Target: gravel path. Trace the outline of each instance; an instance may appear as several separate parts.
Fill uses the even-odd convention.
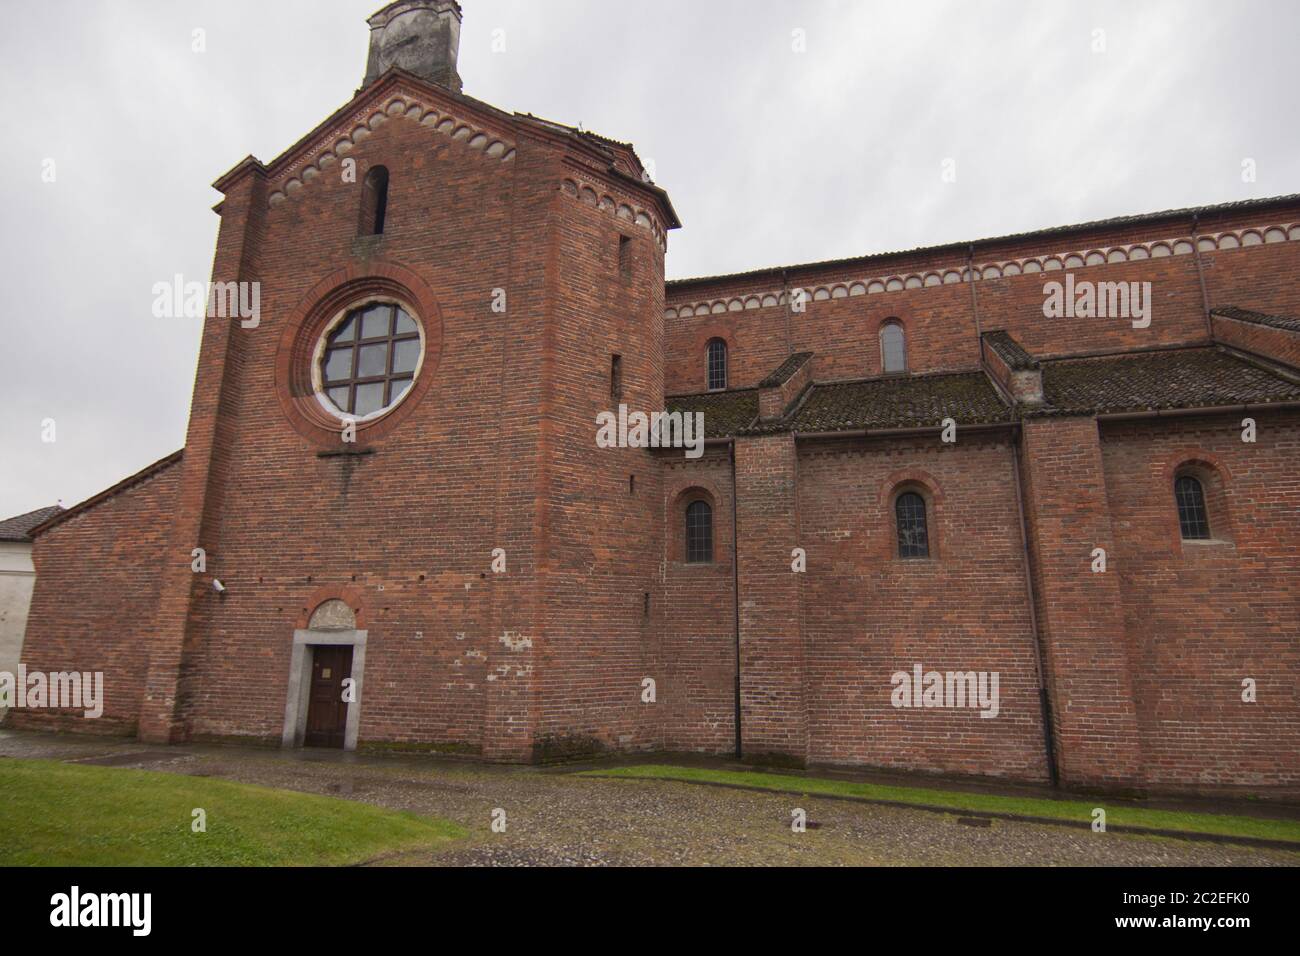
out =
[[[345,798],[454,819],[472,835],[438,854],[414,853],[372,861],[372,865],[537,866],[664,865],[921,865],[1300,866],[1299,852],[1085,831],[1055,826],[999,821],[985,828],[961,824],[956,815],[666,782],[584,778],[552,769],[486,766],[421,758],[395,758],[208,747],[148,748],[135,742],[0,731],[0,756],[40,757],[208,776]],[[791,810],[806,809],[810,826],[806,833],[791,832]],[[492,833],[493,812],[505,811],[505,833]]]

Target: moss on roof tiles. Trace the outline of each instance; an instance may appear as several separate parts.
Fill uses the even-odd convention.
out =
[[[983,372],[915,376],[893,376],[863,381],[818,385],[790,419],[778,425],[777,430],[790,429],[806,433],[851,430],[938,427],[945,418],[952,418],[960,425],[995,423],[1010,420],[1010,410],[1001,400]]]
[[[759,415],[758,389],[739,389],[727,391],[668,397],[666,403],[668,412],[700,412],[704,413],[705,439],[732,437],[748,427]]]
[[[1039,363],[1005,330],[984,333],[983,338],[1000,358],[1006,363],[1007,367],[1013,370],[1028,370],[1040,368]]]
[[[1300,400],[1300,386],[1253,364],[1242,361],[1217,348],[1193,348],[1115,357],[1052,361],[1043,364],[1045,406],[1031,414],[1088,414],[1270,403]]]
[[[791,354],[778,368],[758,384],[760,388],[778,387],[790,379],[815,353],[808,351]]]
[[[982,371],[911,376],[889,376],[876,379],[815,385],[801,405],[786,419],[759,423],[757,388],[668,398],[668,411],[703,411],[707,439],[790,431],[809,433],[937,427],[948,417],[960,425],[1008,423],[1014,416]],[[1021,406],[1024,416],[1071,415],[1300,401],[1300,385],[1217,348],[1202,347],[1127,355],[1042,362],[1046,403],[1038,408]]]
[[[0,541],[9,542],[28,542],[32,539],[29,534],[36,527],[65,510],[60,505],[52,505],[0,521]]]
[[[1300,318],[1265,313],[1233,306],[1227,306],[1211,310],[1213,315],[1221,316],[1240,321],[1263,325],[1291,332],[1300,332]]]

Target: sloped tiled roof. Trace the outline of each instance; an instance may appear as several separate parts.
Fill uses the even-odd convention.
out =
[[[1232,319],[1258,324],[1293,332],[1300,332],[1300,318],[1288,316],[1273,315],[1231,306],[1212,309],[1212,314],[1226,317]]]
[[[995,353],[1006,363],[1007,367],[1013,370],[1027,370],[1039,368],[1039,364],[1005,329],[982,334],[984,339]]]
[[[747,389],[668,398],[669,411],[704,411],[707,439],[792,431],[803,434],[938,427],[946,417],[962,425],[1012,422],[1013,410],[1005,404],[983,371],[909,376],[893,376],[849,382],[817,384],[789,417],[774,421],[758,421],[758,389]],[[1042,406],[1020,406],[1025,416],[1094,414],[1300,402],[1300,384],[1216,347],[1197,347],[1124,355],[1042,361],[1045,401]]]
[[[669,292],[692,285],[779,275],[783,272],[802,271],[853,266],[897,257],[957,250],[964,253],[972,246],[1008,243],[1113,228],[1201,216],[1253,211],[1300,201],[1300,193],[1272,197],[1229,201],[1221,203],[1138,214],[1123,215],[1079,223],[1036,229],[1012,234],[877,253],[845,258],[767,267],[728,274],[678,278],[666,283]]]
[[[813,356],[813,352],[799,352],[791,355],[773,372],[769,375],[759,384],[759,388],[767,388],[778,387],[787,381]]]
[[[60,505],[53,505],[0,521],[0,541],[11,542],[27,542],[31,540],[29,534],[31,530],[64,510]]]
[[[31,529],[38,535],[80,514],[152,477],[182,460],[184,452],[183,448],[153,463],[140,471],[109,488],[67,509],[61,509]]]
[[[1219,348],[1194,348],[1075,360],[1066,359],[1043,363],[1045,405],[1026,414],[1099,414],[1120,412],[1262,404],[1300,400],[1300,385],[1232,356]]]
[[[863,381],[817,385],[808,398],[789,419],[780,423],[762,426],[758,431],[785,430],[807,433],[837,431],[937,427],[949,416],[960,425],[995,423],[1010,420],[1010,412],[982,372],[914,376],[893,376]]]
[[[709,439],[731,437],[741,432],[757,419],[759,412],[758,389],[740,389],[728,391],[669,397],[666,401],[668,412],[704,412],[705,437]]]

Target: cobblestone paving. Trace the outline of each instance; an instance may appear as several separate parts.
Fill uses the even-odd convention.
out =
[[[208,776],[351,799],[453,819],[470,830],[470,836],[438,854],[415,853],[371,861],[371,865],[537,866],[672,865],[1087,865],[1300,866],[1299,852],[1106,833],[1000,820],[985,828],[962,825],[955,815],[667,782],[595,779],[549,769],[489,766],[411,757],[394,758],[210,747],[150,748],[135,742],[0,731],[0,757],[37,757]],[[791,832],[791,809],[803,807],[814,826],[801,835]],[[494,809],[506,811],[506,833],[496,834],[489,829]]]

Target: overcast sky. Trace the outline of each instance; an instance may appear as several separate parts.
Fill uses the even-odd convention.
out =
[[[685,226],[669,238],[669,277],[712,274],[971,239],[1128,213],[1300,192],[1300,129],[1294,43],[1300,35],[1300,4],[1289,2],[1054,2],[869,2],[865,0],[465,0],[460,67],[467,93],[506,109],[530,112],[634,143],[672,197]],[[0,152],[1,266],[6,304],[0,315],[0,518],[53,503],[75,504],[184,444],[199,334],[198,319],[154,319],[152,285],[176,275],[207,281],[218,227],[211,182],[249,153],[269,162],[351,97],[365,73],[369,16],[383,0],[12,0],[0,8],[0,72],[10,144]],[[192,51],[194,29],[206,30],[206,52]],[[493,30],[504,29],[505,52],[491,52]],[[1245,159],[1255,160],[1256,181],[1242,181]],[[955,160],[955,183],[941,177],[946,159]],[[54,419],[55,442],[42,441],[45,420]],[[55,181],[42,181],[52,158]]]

